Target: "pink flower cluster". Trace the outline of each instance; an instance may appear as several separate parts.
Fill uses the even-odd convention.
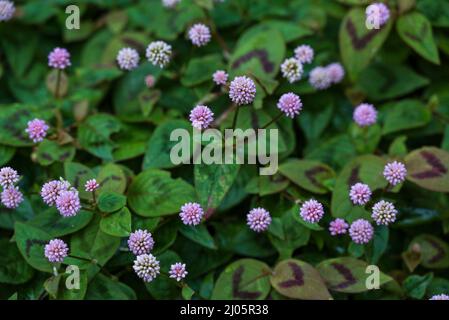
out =
[[[58,239],[54,239],[49,241],[49,243],[45,245],[44,252],[45,257],[51,262],[54,263],[59,263],[63,262],[64,258],[67,257],[68,253],[69,250],[67,244],[62,240]]]
[[[47,134],[49,127],[44,120],[39,119],[35,119],[29,121],[25,130],[28,134],[30,139],[33,140],[34,143],[43,141]]]
[[[364,219],[356,219],[351,225],[349,229],[349,234],[353,242],[359,244],[365,244],[370,242],[374,235],[374,229],[370,223],[370,222]]]
[[[154,246],[154,241],[152,236],[151,233],[146,230],[142,230],[140,229],[130,234],[128,241],[128,246],[130,250],[133,254],[137,256],[138,255],[146,254],[150,253]]]
[[[127,48],[123,48],[118,52],[116,60],[120,68],[124,70],[132,70],[138,67],[138,65],[140,58],[138,53],[135,49],[126,47]]]
[[[41,190],[41,196],[43,200],[47,205],[51,206],[55,205],[58,210],[62,216],[67,217],[74,216],[80,211],[81,207],[80,198],[77,190],[70,186],[69,182],[62,179],[50,181],[44,184]]]
[[[93,192],[99,188],[100,186],[96,180],[97,179],[91,179],[87,181],[86,180],[85,187],[85,191],[88,192]]]
[[[240,105],[246,105],[251,103],[254,101],[256,93],[256,86],[252,79],[248,77],[244,76],[241,76],[234,78],[230,85],[229,92],[229,97],[235,104]]]
[[[345,76],[345,72],[343,66],[339,63],[333,63],[325,67],[319,66],[312,69],[309,75],[309,82],[311,86],[318,90],[323,90],[329,88],[333,84],[337,84],[341,82]]]
[[[372,192],[371,191],[368,185],[361,183],[357,183],[351,187],[350,192],[350,198],[354,205],[365,205],[370,200]]]
[[[322,204],[316,200],[314,199],[310,199],[312,200],[305,201],[302,205],[300,209],[300,215],[304,221],[311,223],[315,223],[319,222],[324,215],[324,209]]]
[[[48,58],[48,65],[53,68],[62,70],[66,68],[71,65],[70,57],[70,53],[65,48],[61,48],[57,47],[50,52]]]
[[[301,100],[299,96],[295,94],[290,92],[290,93],[283,94],[280,98],[278,103],[277,106],[287,117],[293,118],[300,113],[300,112],[302,108],[302,104]]]
[[[247,215],[247,224],[252,231],[259,232],[266,231],[271,223],[272,220],[270,214],[266,209],[258,207],[251,210]]]
[[[182,221],[185,225],[198,225],[203,217],[204,213],[202,208],[201,207],[198,203],[185,203],[181,208],[180,217]]]
[[[374,29],[375,28],[379,28],[386,24],[388,21],[390,17],[390,11],[388,7],[383,3],[373,3],[367,7],[365,11],[366,15],[366,24],[368,25],[372,25]]]
[[[330,222],[329,229],[329,231],[332,236],[341,235],[346,233],[349,226],[344,219],[338,218]]]
[[[18,207],[23,200],[23,195],[19,189],[15,184],[19,181],[20,177],[17,171],[10,167],[4,167],[0,169],[0,185],[3,189],[0,196],[0,201],[6,208],[10,209],[14,209]]]
[[[361,127],[365,127],[370,126],[376,123],[377,119],[377,111],[372,104],[363,103],[358,106],[355,109],[353,113],[353,118],[357,125]]]
[[[202,24],[199,23],[194,25],[189,29],[188,34],[189,38],[194,45],[200,47],[206,45],[211,39],[211,34],[210,30],[206,25]]]
[[[178,262],[176,263],[171,265],[169,273],[169,277],[174,279],[179,282],[180,281],[185,278],[188,273],[186,270],[186,265],[182,263]]]
[[[214,114],[209,108],[209,107],[203,105],[199,105],[190,111],[190,120],[192,124],[193,127],[200,130],[208,128],[213,121],[214,119]]]
[[[1,0],[0,3],[0,22],[10,20],[13,16],[15,12],[15,7],[13,2],[5,0]]]
[[[151,254],[143,254],[138,256],[137,256],[134,262],[133,268],[138,277],[142,279],[145,282],[150,282],[154,280],[160,272],[160,264],[156,257]]]
[[[228,74],[223,70],[217,70],[213,75],[213,80],[215,84],[220,85],[226,85],[228,78]]]
[[[407,173],[406,167],[403,163],[396,161],[386,164],[386,165],[384,169],[383,174],[386,180],[393,186],[394,186],[401,183],[405,180]]]
[[[373,220],[378,224],[376,225],[388,225],[394,222],[395,222],[397,214],[398,213],[393,204],[389,202],[382,200],[381,200],[374,205],[372,209],[372,214],[371,216]]]

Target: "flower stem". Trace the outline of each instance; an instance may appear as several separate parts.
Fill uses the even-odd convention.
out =
[[[56,99],[59,99],[60,97],[59,93],[60,89],[61,75],[61,69],[57,69],[57,75],[56,84],[55,95]]]
[[[240,108],[238,105],[235,111],[233,120],[232,129],[234,130],[236,126],[237,122],[238,115]]]
[[[268,127],[275,122],[281,118],[283,114],[282,110],[279,114],[266,124],[261,128],[264,129]]]

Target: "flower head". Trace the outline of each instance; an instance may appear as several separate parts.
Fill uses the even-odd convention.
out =
[[[10,167],[4,167],[0,169],[0,185],[4,188],[11,186],[18,182],[20,177],[17,171]]]
[[[349,231],[350,236],[353,242],[359,244],[365,244],[369,242],[372,238],[374,234],[374,229],[370,223],[370,222],[364,219],[356,219],[351,225]]]
[[[332,81],[329,74],[328,69],[324,67],[314,67],[316,68],[312,69],[309,75],[309,82],[312,87],[318,90],[323,90],[329,88],[332,83]]]
[[[313,61],[314,55],[314,50],[308,45],[299,45],[294,51],[295,57],[300,63],[305,64],[309,64]]]
[[[300,113],[300,112],[302,108],[302,104],[301,100],[299,96],[295,94],[290,92],[282,95],[279,100],[277,106],[285,115],[291,118],[293,118]]]
[[[349,226],[345,221],[344,219],[338,218],[330,222],[329,229],[330,234],[333,236],[344,234],[346,233]]]
[[[48,56],[48,65],[53,68],[62,70],[66,68],[71,65],[70,57],[70,53],[64,48],[61,48],[57,47],[50,52]]]
[[[386,164],[383,173],[384,176],[389,183],[394,186],[401,183],[405,180],[407,173],[407,172],[406,168],[404,164],[400,162],[394,161],[394,162]]]
[[[356,205],[364,205],[370,200],[372,192],[371,191],[368,185],[361,183],[357,183],[352,186],[351,185],[350,193],[349,193],[351,201]]]
[[[330,81],[335,84],[340,83],[343,79],[345,75],[345,71],[343,67],[340,63],[332,63],[326,67]]]
[[[366,15],[366,21],[367,25],[372,25],[378,28],[379,28],[387,23],[390,17],[390,12],[387,6],[383,3],[373,3],[367,7],[365,11]]]
[[[54,239],[49,241],[49,243],[45,245],[44,252],[46,258],[51,262],[55,263],[59,263],[63,262],[64,258],[67,257],[68,253],[69,250],[67,244],[62,240],[58,239]]]
[[[123,48],[118,52],[116,60],[120,68],[124,70],[131,70],[137,68],[140,58],[138,53],[135,49],[127,47]]]
[[[228,75],[225,71],[221,70],[217,70],[213,75],[213,80],[215,84],[220,85],[226,85],[228,79]]]
[[[49,127],[44,120],[39,119],[36,119],[28,121],[27,128],[24,130],[29,134],[29,138],[33,140],[34,143],[43,141],[43,140],[47,134]]]
[[[65,191],[61,191],[59,196],[57,197],[56,202],[56,206],[61,215],[65,217],[75,216],[79,211],[81,208],[80,200],[79,195],[77,191],[73,189]]]
[[[186,270],[186,265],[182,263],[178,262],[176,263],[171,265],[169,273],[169,277],[175,279],[179,282],[181,280],[185,278],[188,273]]]
[[[302,205],[300,209],[300,215],[304,221],[312,223],[316,223],[316,222],[320,221],[324,214],[324,209],[322,204],[314,199],[310,199],[312,200],[305,201]]]
[[[377,119],[377,112],[373,105],[364,103],[361,104],[355,108],[353,115],[353,119],[360,127],[364,127],[372,125],[376,123]]]
[[[181,0],[162,0],[162,5],[167,8],[172,8],[176,6]]]
[[[130,234],[128,241],[128,246],[131,251],[134,255],[138,255],[147,254],[152,250],[154,245],[154,241],[152,236],[151,233],[146,230],[140,230],[140,229]]]
[[[154,41],[149,44],[146,50],[146,56],[149,61],[154,65],[157,65],[162,68],[166,66],[169,62],[172,54],[172,47],[168,44],[162,41]]]
[[[201,207],[198,203],[185,203],[181,208],[180,217],[182,221],[185,225],[197,225],[200,223],[204,213],[202,208]]]
[[[288,58],[281,64],[281,68],[282,76],[287,79],[290,83],[293,83],[301,79],[303,72],[303,66],[301,62],[298,59],[294,58]]]
[[[15,11],[15,7],[13,2],[5,0],[0,0],[0,22],[2,21],[6,21],[10,20],[13,16]]]
[[[199,23],[194,25],[189,29],[188,34],[189,38],[194,45],[200,47],[206,45],[211,39],[211,35],[210,30],[206,25],[202,24]]]
[[[389,202],[382,200],[381,200],[374,205],[372,209],[372,214],[371,216],[373,220],[378,224],[376,225],[387,225],[392,223],[395,222],[397,213],[398,213],[393,204]]]
[[[444,294],[440,294],[438,295],[434,295],[428,300],[449,300],[449,295]]]
[[[6,207],[10,209],[14,209],[18,207],[23,200],[23,196],[18,187],[10,186],[4,189],[1,194],[1,203]]]
[[[154,76],[150,74],[145,77],[145,86],[146,84],[147,88],[151,88],[154,87],[155,83],[155,78]]]
[[[97,183],[96,179],[89,179],[85,184],[85,191],[88,192],[93,192],[99,188],[101,186]]]
[[[62,191],[67,191],[70,187],[70,183],[67,181],[60,179],[62,180],[55,180],[48,182],[44,184],[41,190],[41,196],[43,200],[47,205],[52,206],[56,204],[56,199],[58,198]]]
[[[150,282],[155,279],[160,272],[160,268],[159,261],[151,254],[143,254],[138,256],[137,256],[134,262],[133,268],[138,277],[142,279],[146,282]]]
[[[214,114],[207,106],[201,105],[199,105],[190,111],[190,120],[192,124],[193,127],[201,130],[202,129],[206,129],[213,122],[214,118]]]
[[[261,232],[267,230],[272,220],[269,212],[266,210],[262,208],[258,207],[251,210],[247,215],[247,224],[250,228],[251,229],[256,232]]]
[[[248,77],[244,76],[240,76],[235,78],[230,84],[229,92],[229,96],[232,101],[238,105],[244,105],[252,103],[254,101],[256,93],[256,86],[252,79]]]

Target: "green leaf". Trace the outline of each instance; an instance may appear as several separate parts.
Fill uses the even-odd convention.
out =
[[[16,245],[10,242],[6,239],[0,239],[0,250],[2,253],[0,256],[0,283],[14,284],[15,285],[27,282],[33,277],[33,270],[29,264],[23,259]]]
[[[368,262],[371,264],[377,264],[382,255],[384,254],[387,249],[388,245],[389,235],[389,229],[385,226],[377,226],[375,229],[373,240],[367,245],[366,249],[366,253],[368,258]]]
[[[77,215],[70,217],[65,217],[60,214],[55,208],[50,208],[35,216],[35,217],[27,223],[46,232],[53,237],[59,237],[73,233],[82,229],[92,220],[93,214],[91,211],[81,210]]]
[[[124,172],[121,167],[115,164],[110,163],[106,165],[101,168],[98,174],[97,181],[100,185],[100,190],[99,188],[98,193],[109,192],[123,193],[126,189],[127,184],[127,180]]]
[[[363,261],[348,257],[343,257],[341,258],[336,258],[322,261],[317,267],[318,270],[325,281],[328,288],[334,291],[350,293],[355,293],[364,292],[369,290],[367,286],[368,278],[373,274],[367,269],[368,264]],[[392,278],[381,272],[379,274],[379,284],[380,286],[392,280]]]
[[[174,179],[170,177],[170,173],[165,171],[154,169],[147,169],[135,177],[130,186],[128,192],[128,205],[138,214],[145,217],[154,217],[173,214],[179,212],[181,206],[187,202],[194,201],[195,195],[193,187],[188,183],[181,179]]]
[[[333,298],[328,291],[325,284],[318,271],[308,263],[294,259],[287,259],[289,260],[284,260],[277,264],[270,279],[271,283],[276,291],[287,297],[295,299],[316,300],[329,300]]]
[[[59,145],[56,141],[44,140],[38,146],[36,153],[37,161],[43,166],[47,166],[57,161],[60,162],[71,161],[75,155],[75,147],[71,145]]]
[[[262,300],[266,298],[270,290],[269,276],[271,272],[270,268],[265,263],[251,259],[243,259],[236,261],[226,267],[217,280],[211,298],[213,300]]]
[[[59,288],[57,296],[57,300],[81,300],[85,297],[88,286],[88,280],[87,271],[83,270],[79,270],[79,289],[73,286],[76,280],[77,276],[76,271],[72,271],[72,270],[68,268],[65,272],[61,274],[61,278],[59,284]],[[70,290],[68,286],[68,285],[70,285]]]
[[[102,212],[109,213],[116,211],[122,208],[126,205],[126,196],[113,192],[102,192],[98,198],[98,207]]]
[[[335,177],[335,172],[328,166],[317,161],[293,159],[285,162],[279,166],[279,172],[294,183],[308,191],[313,193],[324,194],[330,191],[323,184],[324,181],[332,179]]]
[[[90,282],[86,293],[85,300],[133,300],[138,299],[133,289],[121,282],[112,279],[100,273]]]
[[[222,54],[212,54],[210,55],[202,56],[202,57],[189,60],[186,70],[184,74],[181,78],[181,84],[188,87],[195,86],[207,81],[211,81],[213,73],[217,70],[224,70],[224,65],[222,61]]]
[[[71,186],[77,189],[79,193],[81,199],[91,200],[92,196],[91,192],[85,192],[85,183],[89,180],[95,178],[95,175],[90,168],[82,164],[75,162],[64,162],[64,169],[65,179],[70,182]]]
[[[144,283],[149,293],[156,299],[179,299],[181,291],[178,284],[175,280],[162,275],[158,275],[154,280],[148,283]],[[174,252],[169,250],[157,257],[160,262],[161,270],[162,273],[168,274],[171,265],[177,262],[180,262],[181,260],[178,254]],[[186,276],[189,277],[189,274]]]
[[[398,102],[385,105],[382,110],[386,114],[384,119],[383,134],[389,134],[393,132],[421,127],[430,122],[432,116],[430,111],[424,104],[417,100],[406,99]]]
[[[399,17],[397,24],[397,31],[401,38],[405,42],[419,54],[427,60],[436,64],[440,64],[440,60],[437,47],[432,32],[432,27],[428,19],[420,13],[415,11]]]
[[[449,152],[433,147],[422,147],[424,148],[417,149],[408,154],[405,158],[405,164],[407,168],[407,180],[411,181],[423,188],[434,191],[441,192],[449,192],[449,171],[448,167],[449,161]]]
[[[0,145],[0,166],[1,166],[9,162],[14,155],[16,150],[15,148],[4,145]]]
[[[109,214],[101,219],[100,225],[100,229],[104,232],[110,235],[117,237],[127,237],[131,232],[131,214],[127,208],[123,207],[119,211]]]
[[[206,226],[202,224],[195,226],[189,226],[182,224],[179,228],[179,232],[180,232],[187,238],[203,246],[210,249],[217,249],[216,245]]]
[[[443,27],[449,27],[449,3],[444,1],[424,0],[417,0],[416,6],[419,11],[423,13],[434,26]]]
[[[409,246],[409,250],[416,247],[415,251],[418,250],[421,256],[421,265],[427,268],[434,269],[444,269],[449,267],[449,245],[445,242],[438,238],[432,235],[424,234],[416,237],[412,240]]]
[[[433,278],[433,273],[429,273],[423,276],[416,275],[412,275],[406,278],[403,283],[404,290],[405,290],[407,295],[412,298],[418,299],[422,299],[424,296],[427,288],[431,282]]]
[[[12,230],[14,229],[14,225],[16,221],[24,222],[33,218],[35,214],[30,202],[28,198],[24,196],[24,200],[21,203],[18,208],[14,209],[9,209],[3,206],[0,206],[0,228]]]
[[[192,296],[194,295],[195,291],[188,286],[187,285],[182,288],[182,296],[184,300],[191,300]]]
[[[371,59],[375,56],[390,33],[392,22],[390,21],[379,29],[368,29],[366,26],[366,19],[365,10],[361,8],[354,8],[345,15],[340,27],[339,38],[340,50],[343,62],[349,75],[352,80],[355,80],[361,71],[370,63]]]

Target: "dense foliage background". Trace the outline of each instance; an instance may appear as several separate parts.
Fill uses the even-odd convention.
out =
[[[173,9],[164,8],[159,0],[76,0],[81,10],[81,29],[67,30],[65,7],[75,1],[66,0],[14,1],[18,11],[12,20],[0,23],[0,165],[14,167],[22,176],[19,186],[26,198],[16,211],[0,207],[0,299],[55,299],[243,299],[247,298],[352,299],[426,299],[434,294],[449,293],[449,169],[449,2],[445,0],[387,0],[392,14],[388,24],[378,31],[365,28],[365,8],[370,0],[227,0],[219,3],[211,0],[183,0]],[[257,79],[256,102],[240,111],[238,128],[258,127],[275,115],[278,96],[290,91],[300,95],[304,105],[301,114],[293,120],[285,117],[276,122],[281,132],[279,174],[259,177],[257,165],[171,165],[169,134],[173,128],[191,128],[187,114],[200,101],[207,103],[218,117],[230,107],[230,99],[210,79],[216,69],[228,70],[230,77],[245,74]],[[337,216],[350,222],[362,217],[370,220],[370,207],[352,206],[347,195],[351,184],[359,180],[371,185],[376,199],[386,199],[394,203],[399,212],[398,220],[389,227],[376,226],[374,239],[365,246],[353,244],[348,236],[331,237],[327,223]],[[97,195],[111,191],[127,197],[112,213],[84,211],[69,219],[43,203],[39,193],[43,183],[61,176],[79,188],[81,199],[90,200],[83,187],[86,180],[94,177],[102,184]],[[183,285],[161,276],[146,285],[132,272],[133,254],[124,250],[129,233],[140,228],[152,231],[156,245],[152,252],[160,261],[163,272],[175,261],[185,261],[189,273]],[[85,259],[65,258],[64,265],[75,264],[81,268],[81,289],[69,291],[63,284],[67,273],[55,277],[43,253],[45,243],[55,237],[66,240],[72,254]],[[293,55],[294,47],[306,43],[315,49],[315,61],[305,67],[304,79],[291,85],[281,76],[278,68],[284,59]],[[324,91],[316,91],[306,80],[312,67],[341,61],[346,71],[345,81]],[[54,98],[55,75],[47,64],[47,54],[55,47],[65,47],[71,52],[72,66],[63,71],[62,99]],[[174,58],[164,70],[152,65],[144,58],[145,47],[153,40],[164,40],[173,46]],[[227,48],[214,35],[209,45],[195,49],[185,35],[190,25],[200,21],[216,28]],[[183,226],[178,216],[180,205],[190,201],[199,201],[211,217],[197,227]],[[325,204],[325,217],[317,224],[306,224],[299,216],[295,199],[306,200],[313,197]],[[352,122],[353,108],[361,102],[373,103],[379,111],[379,122],[364,132]],[[257,234],[246,227],[246,213],[256,205],[268,209],[274,219],[268,232]],[[394,159],[404,162],[408,168],[407,182],[385,191],[387,183],[382,175],[384,164]],[[140,67],[130,72],[120,71],[115,60],[119,48],[133,46],[141,55]],[[38,117],[51,124],[51,134],[42,143],[34,144],[24,132],[28,120]],[[376,264],[381,271],[381,289],[368,291],[365,285],[367,264]],[[304,276],[305,282],[287,290],[278,284],[292,278],[292,263]],[[150,73],[156,78],[155,88],[147,89],[144,79]],[[223,121],[223,128],[231,126],[232,113]],[[247,55],[255,50],[264,54]]]

